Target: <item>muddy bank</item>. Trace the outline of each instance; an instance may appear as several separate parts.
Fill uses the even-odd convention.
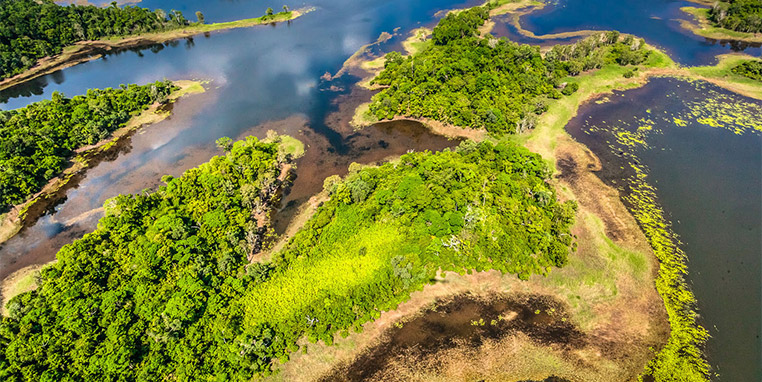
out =
[[[480,297],[465,293],[447,300],[438,300],[430,307],[417,316],[397,323],[385,333],[381,342],[359,355],[350,363],[337,366],[319,380],[324,382],[335,381],[400,380],[387,369],[396,360],[404,359],[408,365],[421,364],[424,360],[444,351],[464,346],[476,348],[489,341],[494,341],[520,333],[536,343],[570,351],[581,348],[587,341],[586,336],[571,323],[563,305],[549,297],[531,295],[512,297],[505,295],[494,295]],[[544,381],[567,381],[561,378],[551,376]]]

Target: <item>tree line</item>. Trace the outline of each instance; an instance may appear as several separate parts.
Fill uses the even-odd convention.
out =
[[[567,87],[564,78],[611,63],[622,65],[634,65],[644,62],[649,54],[642,39],[637,39],[614,32],[597,33],[574,44],[556,46],[543,56],[539,47],[518,44],[503,38],[497,39],[489,35],[481,38],[477,29],[488,19],[490,5],[449,14],[441,20],[432,33],[432,44],[414,56],[406,57],[397,52],[387,54],[384,69],[371,83],[383,86],[383,90],[374,96],[369,110],[379,119],[388,119],[398,115],[429,118],[459,126],[484,129],[495,134],[515,133],[532,128],[537,116],[545,111],[549,101],[572,93],[577,89],[574,83]]]
[[[758,0],[730,0],[728,1],[720,1],[716,2],[709,12],[710,19],[722,27],[728,29],[741,32],[752,33],[758,33],[762,32],[762,1]]]
[[[7,111],[0,111],[0,212],[5,212],[12,206],[23,202],[31,195],[41,190],[48,181],[61,173],[78,148],[94,144],[108,137],[112,132],[126,124],[129,119],[155,102],[164,102],[169,94],[178,88],[169,81],[160,81],[146,85],[123,85],[117,89],[108,88],[103,90],[91,89],[84,95],[67,98],[58,92],[54,92],[51,99],[33,103],[23,108]]]
[[[409,298],[410,293],[430,283],[440,270],[465,272],[495,269],[527,278],[565,264],[573,242],[570,231],[575,209],[573,202],[559,203],[549,182],[550,171],[541,157],[511,143],[463,143],[456,151],[409,153],[396,162],[355,171],[344,180],[330,177],[324,185],[332,196],[271,261],[249,264],[247,258],[265,233],[253,216],[270,209],[277,194],[281,165],[290,159],[280,154],[280,145],[249,138],[240,142],[219,141],[228,152],[176,178],[164,177],[166,184],[154,192],[120,196],[105,202],[105,215],[94,232],[64,247],[57,255],[58,261],[42,270],[36,290],[14,297],[8,304],[9,315],[0,322],[0,376],[3,381],[122,381],[195,380],[243,381],[270,373],[273,361],[286,361],[301,337],[332,344],[335,334],[345,335]]]
[[[0,79],[10,77],[31,68],[40,58],[60,54],[66,46],[71,45],[79,41],[92,40],[113,36],[122,36],[167,30],[189,25],[189,21],[183,16],[182,12],[173,10],[168,12],[158,9],[154,11],[134,6],[118,7],[114,1],[109,7],[102,8],[90,5],[85,6],[77,5],[61,6],[56,4],[51,0],[2,0],[0,4]],[[203,14],[199,19],[203,21]]]

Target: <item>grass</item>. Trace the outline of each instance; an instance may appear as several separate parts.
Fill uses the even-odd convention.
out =
[[[378,118],[370,112],[370,102],[366,102],[358,106],[355,110],[352,120],[350,121],[350,125],[357,129],[360,129],[378,122]]]
[[[394,224],[373,224],[358,230],[344,240],[331,244],[318,245],[319,257],[306,256],[297,258],[286,270],[276,275],[261,287],[253,289],[247,296],[245,324],[250,327],[261,323],[284,322],[301,318],[293,316],[316,304],[329,306],[332,302],[327,298],[323,299],[327,290],[333,295],[346,295],[378,280],[377,273],[388,269],[392,256],[405,253],[406,246],[405,239]],[[367,248],[365,253],[359,253],[356,248]],[[331,227],[337,232],[347,227]],[[324,239],[321,243],[329,241]]]
[[[304,143],[297,139],[287,135],[279,135],[278,138],[280,145],[279,147],[285,154],[290,155],[294,158],[299,158],[304,155],[305,149]]]
[[[6,304],[14,297],[22,293],[34,290],[37,286],[36,281],[36,277],[43,266],[41,265],[33,265],[19,270],[10,275],[0,283],[1,296],[0,305],[0,313],[4,316],[8,315]]]
[[[423,50],[434,42],[428,38],[431,34],[433,30],[423,27],[412,30],[408,38],[404,41],[402,43],[403,46],[408,55],[414,55]]]
[[[720,40],[726,39],[731,40],[736,40],[750,42],[762,42],[762,34],[748,33],[731,30],[719,27],[714,25],[709,18],[709,8],[686,7],[682,7],[681,10],[686,13],[692,15],[696,23],[684,20],[680,20],[681,26],[697,35]]]

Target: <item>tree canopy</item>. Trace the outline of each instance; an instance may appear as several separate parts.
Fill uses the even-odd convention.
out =
[[[343,181],[334,179],[325,183],[332,196],[271,261],[248,265],[247,255],[255,250],[264,230],[253,217],[269,209],[277,193],[281,165],[278,145],[250,138],[233,144],[228,153],[167,182],[158,192],[119,196],[105,203],[105,214],[96,231],[60,250],[57,262],[42,270],[38,289],[12,298],[0,327],[0,378],[4,381],[125,381],[192,380],[249,381],[253,375],[269,373],[273,360],[286,361],[301,337],[332,343],[335,333],[344,335],[408,298],[411,292],[432,281],[439,270],[465,271],[495,269],[525,278],[564,265],[573,242],[570,232],[575,206],[572,202],[560,203],[548,182],[550,172],[540,156],[509,143],[465,143],[455,151],[409,153],[398,161],[352,173]]]
[[[731,71],[736,74],[738,74],[757,81],[762,81],[762,61],[756,60],[751,60],[739,64],[732,68]]]
[[[80,147],[95,144],[126,123],[131,117],[155,102],[162,102],[176,88],[169,80],[141,86],[135,85],[123,86],[117,89],[108,88],[103,90],[91,89],[84,95],[67,98],[55,91],[51,100],[36,102],[20,109],[0,112],[0,212],[6,211],[13,205],[25,201],[28,196],[37,192],[51,179],[59,174],[67,166],[67,162]]]
[[[612,32],[595,34],[574,44],[557,46],[543,56],[539,47],[514,43],[504,38],[496,39],[489,35],[483,38],[478,35],[478,29],[488,17],[489,6],[448,13],[432,31],[433,44],[411,57],[405,57],[397,52],[387,54],[384,69],[371,83],[386,87],[374,97],[370,106],[371,113],[380,119],[392,118],[397,115],[428,118],[462,127],[483,128],[492,133],[516,133],[532,127],[537,116],[547,110],[547,100],[571,94],[575,89],[564,89],[563,79],[586,70],[596,69],[611,61],[622,65],[639,64],[645,60],[648,53],[642,40]]]
[[[22,72],[31,67],[41,58],[61,53],[64,47],[79,41],[98,39],[111,36],[123,36],[176,28],[190,24],[180,11],[172,11],[168,13],[159,9],[153,11],[133,6],[118,7],[114,1],[111,6],[103,8],[89,5],[85,6],[76,5],[62,6],[56,4],[51,0],[2,0],[0,4],[0,79],[7,78]]]
[[[762,1],[758,0],[731,0],[727,1],[717,1],[709,13],[710,19],[722,27],[728,29],[742,32],[753,33],[758,33],[762,32]]]

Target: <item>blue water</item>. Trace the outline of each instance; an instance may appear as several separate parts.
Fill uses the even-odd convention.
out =
[[[692,83],[669,78],[656,78],[642,88],[614,94],[606,104],[589,103],[566,127],[574,138],[589,147],[603,162],[603,170],[599,175],[604,181],[627,192],[629,188],[621,181],[632,175],[630,168],[619,153],[630,149],[617,145],[612,128],[624,127],[630,132],[645,124],[653,125],[653,133],[646,136],[647,147],[640,147],[632,152],[647,170],[647,182],[656,187],[656,193],[688,258],[688,280],[697,298],[700,320],[712,336],[707,343],[707,354],[717,381],[737,382],[762,380],[762,260],[762,132],[751,130],[739,135],[732,132],[737,126],[730,122],[721,122],[727,128],[715,128],[700,123],[689,115],[697,110],[688,105],[698,105],[698,113],[717,108],[706,104],[705,98],[710,97],[722,105],[744,105],[757,114],[762,110],[762,102],[746,98],[705,83]],[[686,127],[676,127],[674,117],[687,121]]]
[[[759,44],[751,44],[732,41],[718,41],[698,36],[680,27],[678,19],[692,20],[692,16],[682,12],[679,8],[688,6],[699,7],[699,5],[686,1],[664,0],[626,0],[610,1],[588,0],[558,0],[552,2],[540,11],[532,13],[521,18],[522,27],[533,32],[538,36],[548,34],[581,30],[616,30],[644,38],[647,42],[664,50],[678,62],[685,65],[705,65],[714,63],[716,55],[740,51],[755,56],[762,56],[762,49]],[[504,25],[501,33],[517,41],[538,44],[540,40],[526,38],[518,34],[512,26]],[[507,25],[507,18],[503,17],[503,23]]]
[[[0,92],[0,109],[17,108],[47,98],[56,90],[70,96],[85,93],[88,88],[114,87],[124,83],[144,83],[164,79],[211,79],[209,92],[179,102],[171,119],[143,131],[115,158],[92,169],[78,187],[68,192],[66,200],[33,226],[0,248],[0,275],[5,275],[26,265],[50,261],[60,246],[95,228],[99,213],[88,214],[113,195],[156,186],[162,174],[176,175],[216,154],[213,141],[221,136],[264,135],[268,128],[295,135],[310,145],[300,168],[311,171],[299,176],[292,192],[307,195],[322,183],[322,177],[346,168],[353,161],[374,161],[410,148],[439,148],[448,144],[411,126],[393,130],[376,128],[357,133],[346,131],[346,121],[331,121],[341,105],[369,97],[349,92],[357,78],[347,75],[332,81],[320,79],[325,73],[334,74],[359,47],[377,40],[379,34],[400,28],[400,35],[420,25],[433,25],[438,10],[481,4],[479,0],[318,0],[307,3],[317,10],[289,23],[219,32],[144,49],[126,51],[60,71]],[[697,130],[676,132],[663,142],[672,151],[656,153],[649,163],[664,206],[671,214],[690,260],[691,275],[704,317],[714,337],[709,343],[711,361],[726,381],[759,381],[759,313],[750,313],[759,304],[759,213],[752,207],[762,205],[762,193],[757,186],[759,156],[752,151],[759,141]],[[560,0],[541,11],[522,18],[522,25],[538,35],[583,29],[616,30],[637,35],[668,52],[676,61],[688,65],[712,64],[717,54],[741,51],[760,57],[762,51],[759,46],[708,40],[681,29],[676,19],[691,17],[678,10],[682,6],[696,6],[690,2],[661,0]],[[279,11],[281,3],[242,0],[190,1],[146,0],[139,4],[144,7],[181,10],[191,20],[198,9],[204,13],[208,23],[260,16],[269,5]],[[632,97],[648,107],[660,106],[659,88],[647,87],[646,96]],[[518,36],[503,19],[495,31],[526,43],[547,43]],[[606,120],[613,111],[605,107],[591,109]],[[290,3],[295,10],[306,3]]]

